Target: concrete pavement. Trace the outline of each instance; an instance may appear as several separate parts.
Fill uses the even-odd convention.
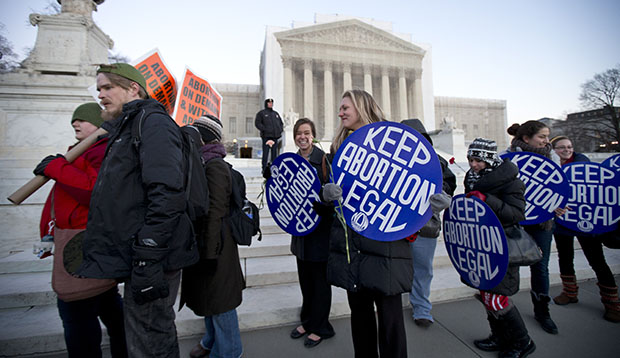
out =
[[[551,305],[551,315],[559,329],[559,335],[551,335],[543,331],[533,317],[532,305],[527,288],[521,291],[513,298],[522,315],[531,337],[535,341],[537,349],[530,357],[563,358],[591,357],[602,358],[620,358],[620,323],[612,323],[602,319],[603,309],[595,280],[579,281],[579,303],[565,306]],[[472,298],[468,298],[434,305],[432,312],[436,322],[429,328],[420,328],[413,323],[410,309],[404,309],[406,329],[408,340],[408,357],[443,358],[496,357],[497,353],[479,351],[473,344],[473,340],[487,337],[490,332],[484,309],[480,302]],[[243,332],[244,358],[289,357],[301,358],[320,357],[353,357],[349,318],[331,320],[337,335],[314,348],[308,349],[303,346],[303,339],[295,340],[289,338],[289,333],[296,325],[289,325]],[[199,338],[185,339],[180,342],[181,357],[186,357]],[[562,286],[556,285],[551,288],[552,297],[559,294]],[[616,282],[619,282],[620,276],[616,276]]]

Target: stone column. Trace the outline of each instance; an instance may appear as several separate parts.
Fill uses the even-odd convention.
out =
[[[284,84],[283,93],[283,108],[285,112],[292,111],[293,109],[293,61],[292,57],[286,57],[282,56],[283,64],[283,80]]]
[[[343,68],[343,91],[346,91],[352,89],[351,67],[351,63],[344,63],[342,64]]]
[[[413,117],[420,119],[423,123],[424,121],[423,102],[422,83],[421,79],[422,69],[414,69],[414,100]]]
[[[304,59],[304,92],[303,96],[304,100],[304,117],[314,120],[313,115],[313,101],[314,97],[313,92],[313,63],[312,59]]]
[[[364,78],[364,90],[370,94],[372,95],[373,94],[372,89],[372,65],[368,64],[364,64],[363,66]]]
[[[386,119],[391,120],[391,110],[390,95],[389,72],[389,67],[381,67],[382,83],[382,98],[381,107],[386,117]]]
[[[336,109],[333,102],[333,93],[332,62],[328,61],[323,61],[324,71],[324,134],[323,138],[328,141],[332,139],[334,134],[334,114]]]
[[[399,110],[400,120],[406,119],[408,118],[407,99],[406,76],[405,69],[400,67],[399,72]]]

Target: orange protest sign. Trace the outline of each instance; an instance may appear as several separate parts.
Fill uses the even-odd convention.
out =
[[[215,88],[210,85],[209,82],[195,74],[186,67],[184,78],[178,96],[176,110],[174,118],[176,123],[180,126],[191,124],[196,119],[203,115],[210,114],[220,118],[220,114],[222,97]]]
[[[167,68],[158,50],[153,50],[138,61],[134,66],[145,78],[147,86],[146,89],[150,97],[155,99],[161,103],[166,109],[169,114],[173,114],[177,93],[177,86],[175,78]]]

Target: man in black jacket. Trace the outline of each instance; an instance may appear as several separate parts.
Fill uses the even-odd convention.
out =
[[[180,269],[199,260],[190,220],[185,211],[186,206],[184,190],[185,177],[181,131],[159,102],[148,98],[145,79],[133,66],[122,63],[100,66],[97,72],[97,87],[101,104],[105,107],[102,116],[109,119],[102,127],[108,130],[110,137],[101,169],[92,194],[86,234],[83,241],[84,261],[76,273],[82,277],[111,278],[125,282],[124,303],[127,346],[131,357],[178,357],[179,353],[176,335],[174,305],[180,281]],[[139,137],[132,134],[132,125],[139,120]]]
[[[283,122],[278,112],[273,109],[273,99],[270,98],[266,99],[264,104],[265,108],[257,113],[255,119],[255,127],[259,130],[262,141],[262,169],[264,170],[268,163],[269,162],[273,162],[279,153],[279,147],[283,130]],[[269,161],[269,155],[271,152],[271,157]]]

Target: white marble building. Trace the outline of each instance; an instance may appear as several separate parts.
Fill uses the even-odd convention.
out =
[[[362,88],[373,95],[389,119],[397,121],[408,118],[420,118],[431,131],[435,127],[432,81],[431,46],[412,42],[410,34],[394,34],[391,22],[381,22],[370,19],[348,17],[340,15],[328,15],[316,14],[314,23],[293,22],[292,28],[267,27],[260,68],[261,80],[261,96],[275,98],[274,108],[284,115],[295,112],[299,117],[308,117],[316,121],[319,138],[330,140],[338,124],[337,112],[343,90],[354,88]]]

